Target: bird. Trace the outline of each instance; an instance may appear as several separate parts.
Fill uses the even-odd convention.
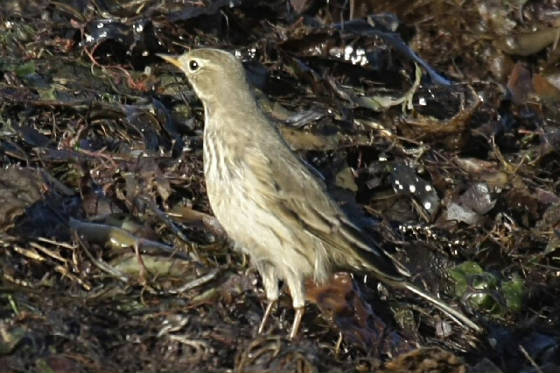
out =
[[[281,280],[289,288],[295,313],[289,336],[292,341],[297,335],[304,312],[305,300],[304,282],[309,278],[318,284],[325,283],[334,272],[340,269],[369,273],[390,287],[407,289],[430,302],[459,324],[480,333],[483,329],[461,312],[408,281],[408,273],[391,259],[387,252],[381,250],[376,241],[347,215],[329,194],[324,181],[286,142],[275,125],[260,108],[248,82],[242,62],[228,51],[211,48],[200,48],[188,51],[181,55],[157,54],[160,58],[175,66],[184,73],[204,108],[203,156],[204,174],[210,207],[227,234],[237,247],[249,256],[252,264],[260,274],[268,302],[257,332],[263,332],[273,306],[280,296],[279,285]]]

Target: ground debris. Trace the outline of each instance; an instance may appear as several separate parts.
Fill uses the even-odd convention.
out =
[[[300,0],[203,0],[193,1],[1,0],[0,13],[0,279],[0,364],[7,371],[302,371],[535,372],[560,370],[560,294],[560,75],[558,71],[558,2],[551,0],[520,1]],[[481,336],[459,328],[416,297],[383,287],[368,274],[339,272],[323,287],[308,283],[309,304],[300,336],[294,342],[286,339],[293,314],[289,293],[282,294],[264,335],[255,334],[266,302],[259,277],[232,244],[210,210],[202,173],[203,108],[183,77],[156,57],[157,53],[177,54],[201,46],[229,49],[242,59],[261,108],[272,118],[287,141],[326,183],[333,195],[392,257],[413,273],[414,283],[466,312],[487,329]]]

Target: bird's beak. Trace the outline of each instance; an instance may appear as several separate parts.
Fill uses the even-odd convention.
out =
[[[157,56],[172,64],[181,69],[182,69],[181,63],[180,62],[178,56],[169,55],[165,54],[156,53]]]

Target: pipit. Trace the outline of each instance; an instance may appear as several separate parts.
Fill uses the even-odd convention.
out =
[[[291,293],[295,315],[290,334],[292,340],[296,335],[304,312],[305,298],[304,281],[309,278],[320,284],[326,281],[334,271],[342,268],[370,273],[388,285],[406,289],[428,300],[458,323],[480,332],[480,327],[463,314],[409,282],[407,277],[367,234],[354,223],[328,194],[324,183],[288,146],[274,125],[261,111],[248,84],[242,63],[230,53],[216,49],[196,49],[179,56],[159,55],[165,60],[183,71],[203,104],[205,115],[203,154],[205,179],[209,201],[214,214],[232,240],[248,255],[261,276],[268,301],[258,332],[262,332],[273,305],[279,296],[279,281],[284,280]]]

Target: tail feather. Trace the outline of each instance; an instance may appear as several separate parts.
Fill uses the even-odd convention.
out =
[[[439,309],[446,314],[456,322],[461,325],[467,326],[477,332],[481,332],[484,329],[474,322],[461,312],[452,308],[444,302],[425,292],[411,283],[406,281],[404,282],[393,283],[392,285],[405,288],[414,293],[427,300],[432,303],[435,307]]]

